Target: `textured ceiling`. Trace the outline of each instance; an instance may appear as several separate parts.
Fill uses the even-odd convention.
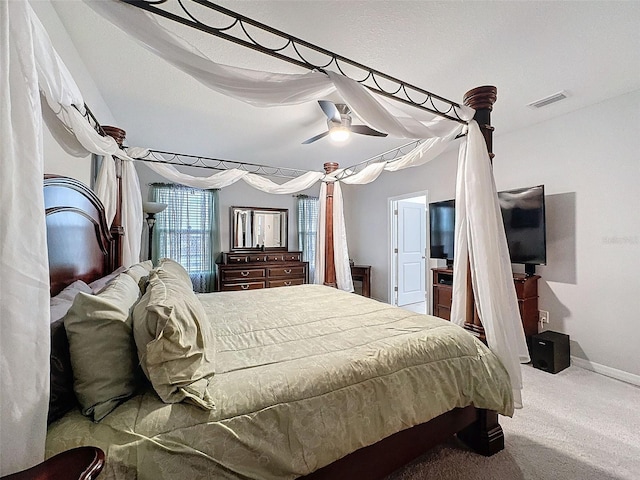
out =
[[[640,2],[539,2],[321,1],[278,1],[219,1],[223,6],[455,101],[461,101],[464,92],[479,85],[496,85],[499,92],[492,119],[498,136],[640,88]],[[326,129],[325,118],[316,102],[293,107],[257,108],[212,92],[143,48],[80,1],[60,1],[53,4],[80,55],[131,145],[256,163],[319,170],[325,161],[337,161],[343,166],[350,165],[407,142],[407,140],[354,136],[345,146],[338,146],[325,139],[306,146],[300,142]],[[219,63],[261,70],[299,73],[304,70],[200,32],[188,31],[176,25],[174,29]],[[565,100],[538,110],[527,107],[528,103],[563,90],[570,96]]]

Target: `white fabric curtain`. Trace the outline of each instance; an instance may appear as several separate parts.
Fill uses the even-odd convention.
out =
[[[122,247],[123,253],[122,263],[126,268],[140,261],[141,237],[143,226],[142,196],[137,172],[132,160],[126,160],[118,159],[122,162],[121,173],[122,182],[121,203],[121,222],[124,229],[124,234]],[[110,155],[106,155],[103,159],[96,180],[94,190],[103,203],[108,224],[112,224],[117,209],[118,193],[118,187],[116,169],[116,160]]]
[[[143,224],[143,216],[142,197],[139,180],[133,161],[129,160],[122,160],[122,200],[121,204],[122,214],[122,224],[124,230],[122,262],[123,266],[128,267],[140,261],[141,243]]]
[[[317,233],[316,253],[315,262],[316,272],[313,281],[316,284],[323,285],[324,283],[326,238],[326,207],[327,183],[323,182],[320,187],[319,196],[320,200],[318,216]]]
[[[335,182],[333,196],[334,260],[336,275],[336,284],[339,289],[350,292],[354,291],[350,270],[348,249],[343,210],[343,203],[342,194],[339,182]],[[314,283],[319,284],[324,284],[325,280],[325,276],[326,220],[326,202],[322,199],[326,198],[327,190],[327,183],[323,182],[321,186],[319,198],[321,199],[318,217],[316,255],[315,263],[316,271],[314,279]]]
[[[172,165],[145,161],[145,165],[168,180],[195,188],[206,189],[220,189],[242,180],[253,187],[267,193],[278,194],[293,194],[307,189],[325,176],[323,172],[308,172],[296,178],[290,180],[282,184],[278,184],[262,176],[238,169],[231,169],[219,172],[206,177],[194,176],[181,172]],[[136,147],[135,149],[129,148],[128,153],[135,158],[142,158],[148,154],[149,150]]]
[[[42,127],[44,116],[55,137],[67,152],[81,157],[91,153],[128,159],[112,138],[98,135],[83,116],[84,102],[76,84],[52,46],[49,37],[28,2],[0,1],[0,31],[2,46],[0,53],[1,96],[0,103],[1,166],[0,193],[3,209],[0,237],[0,292],[1,344],[2,402],[0,409],[0,474],[5,475],[37,463],[43,460],[49,387],[49,282],[42,182],[43,178]],[[140,231],[142,224],[141,196],[134,200],[138,178],[130,167],[124,167],[124,183],[131,182],[130,188],[124,192],[130,237],[124,247],[130,258],[139,256]],[[104,181],[116,183],[115,170],[108,169],[103,176]],[[47,101],[42,109],[41,94]]]
[[[334,186],[333,201],[333,225],[334,247],[334,262],[335,266],[337,287],[342,290],[353,292],[354,290],[349,262],[349,257],[346,230],[343,211],[344,211],[343,199],[341,190],[341,186],[339,182],[335,182]]]
[[[476,122],[471,121],[467,141],[460,146],[456,190],[456,213],[453,296],[451,321],[462,326],[465,322],[467,261],[470,265],[476,306],[484,327],[487,343],[502,361],[508,372],[511,380],[516,406],[522,407],[521,391],[522,385],[520,363],[527,363],[529,359],[514,286],[508,248],[489,157],[484,139]]]
[[[30,26],[33,33],[34,57],[39,80],[39,88],[48,105],[45,109],[45,117],[54,137],[66,151],[77,156],[87,156],[91,153],[104,156],[103,167],[97,179],[96,193],[105,206],[109,223],[111,223],[116,210],[117,192],[116,168],[112,165],[114,156],[126,161],[131,160],[112,137],[99,135],[83,115],[84,109],[84,100],[73,78],[53,47],[44,28],[33,11],[29,8]],[[143,222],[142,201],[137,174],[134,169],[125,162],[123,168],[123,190],[122,201],[123,223],[126,228],[123,241],[123,265],[128,266],[139,261],[142,223]]]
[[[0,410],[0,475],[6,475],[41,462],[44,456],[49,389],[49,281],[42,181],[43,177],[42,118],[40,110],[39,75],[35,60],[39,41],[32,29],[28,2],[2,1],[0,5],[0,149],[0,200],[2,207],[2,220],[0,224],[0,376],[2,383]]]
[[[97,176],[94,188],[95,193],[102,202],[105,208],[105,212],[107,223],[111,225],[116,214],[118,198],[118,186],[117,181],[112,181],[117,177],[115,161],[112,156],[108,155],[103,157]]]
[[[382,97],[374,94],[357,82],[337,73],[328,72],[328,76],[319,72],[311,72],[304,74],[282,74],[250,70],[217,64],[185,40],[161,26],[152,15],[136,7],[114,0],[97,2],[85,0],[88,5],[119,28],[136,39],[141,45],[213,90],[254,105],[264,107],[297,104],[324,98],[337,90],[360,119],[371,127],[401,138],[426,138],[443,135],[452,121],[415,111],[411,106],[406,111],[399,106],[393,106]],[[473,119],[474,110],[464,105],[455,109],[463,120]]]

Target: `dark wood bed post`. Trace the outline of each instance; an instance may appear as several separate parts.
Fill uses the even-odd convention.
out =
[[[326,198],[324,200],[326,205],[325,214],[325,266],[324,285],[333,287],[337,287],[334,254],[333,216],[333,204],[334,182],[327,182]],[[329,162],[323,165],[326,175],[338,169],[339,163]]]
[[[498,421],[498,414],[494,411],[479,409],[477,413],[477,419],[473,424],[458,433],[459,438],[478,453],[488,456],[498,452],[504,448],[504,433]],[[492,150],[492,138],[494,129],[491,125],[491,113],[493,106],[497,99],[497,88],[493,86],[481,86],[468,91],[464,96],[464,104],[476,110],[474,117],[484,137],[491,163],[494,157]],[[484,329],[475,309],[475,302],[472,285],[470,267],[468,269],[466,293],[467,297],[464,327],[480,337],[484,342],[485,338]]]
[[[112,268],[115,269],[123,264],[123,248],[124,228],[122,224],[122,160],[113,156],[115,162],[117,181],[117,197],[116,212],[110,230],[114,240],[112,246],[113,250],[112,255],[113,263]],[[103,126],[102,128],[105,133],[115,139],[121,149],[127,132],[117,127],[109,126]]]
[[[475,109],[474,119],[477,122],[486,142],[491,163],[495,155],[492,151],[492,138],[494,129],[491,125],[491,113],[493,106],[497,99],[497,88],[494,86],[481,86],[468,91],[464,96],[464,104]],[[465,328],[481,338],[484,342],[485,338],[484,329],[475,309],[475,302],[472,285],[471,274],[471,269],[467,268],[467,283],[466,294],[467,296],[465,318]]]

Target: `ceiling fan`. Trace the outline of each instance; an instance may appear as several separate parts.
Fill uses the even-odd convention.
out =
[[[333,102],[325,100],[319,100],[318,103],[327,117],[327,122],[328,130],[303,142],[303,144],[309,144],[329,135],[333,140],[338,142],[347,140],[351,133],[374,136],[386,137],[387,134],[375,130],[365,125],[352,125],[351,110],[346,104],[334,104]]]

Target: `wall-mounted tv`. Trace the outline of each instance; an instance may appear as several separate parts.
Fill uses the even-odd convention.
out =
[[[532,273],[534,265],[546,265],[546,231],[544,185],[497,192],[498,196],[509,250],[512,264],[525,264],[527,273]],[[444,259],[450,264],[453,259],[455,220],[455,200],[448,200],[429,204],[430,222],[430,257]]]

